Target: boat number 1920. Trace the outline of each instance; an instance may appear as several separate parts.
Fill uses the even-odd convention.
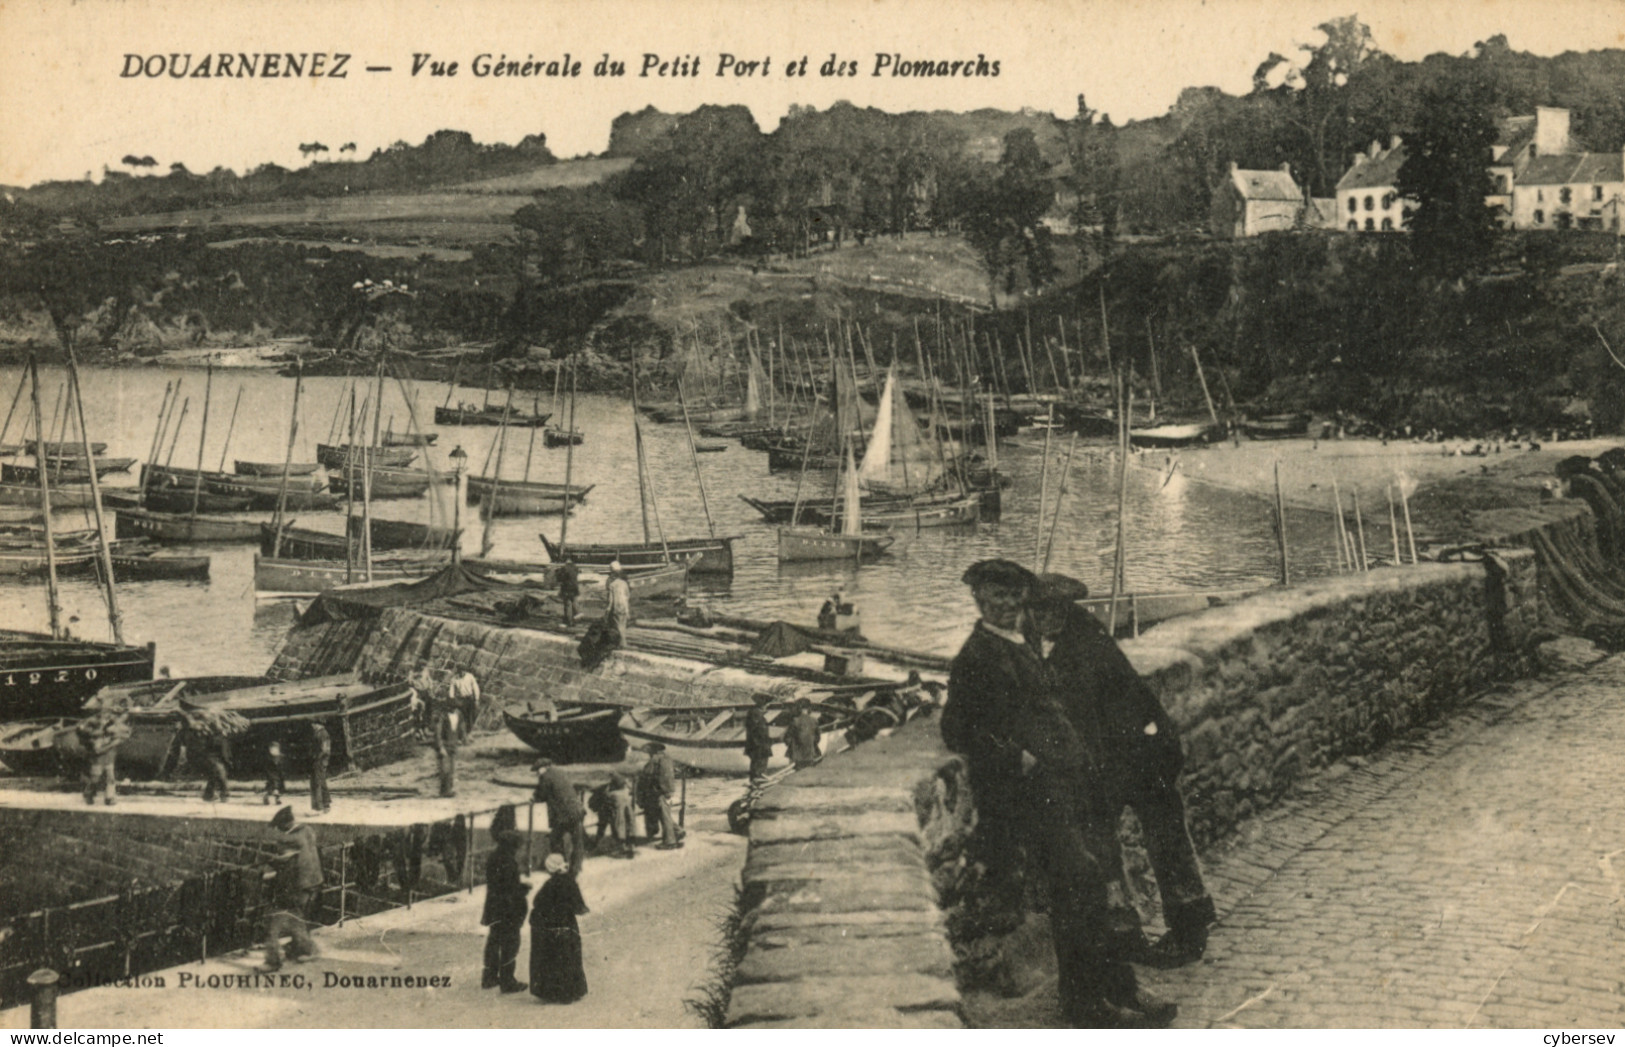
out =
[[[34,672],[28,673],[26,681],[28,685],[38,685],[49,676],[49,682],[60,683],[69,682],[69,675],[72,670],[66,669],[59,669],[53,674]],[[96,668],[88,668],[82,671],[85,680],[95,680],[99,674]],[[5,686],[15,686],[18,682],[18,673],[8,673],[5,679]]]

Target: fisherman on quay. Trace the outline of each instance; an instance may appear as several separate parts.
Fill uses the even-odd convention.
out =
[[[580,594],[579,569],[573,555],[566,554],[557,572],[557,581],[558,593],[562,607],[562,619],[566,628],[571,628],[574,624],[578,598]]]
[[[796,714],[786,728],[784,734],[787,756],[797,769],[810,767],[821,761],[823,757],[821,746],[821,730],[818,718],[814,715],[810,700],[801,699],[796,702]]]
[[[312,813],[324,814],[331,809],[331,798],[327,783],[327,771],[331,756],[331,739],[328,730],[318,721],[312,721],[310,732],[310,739],[312,762],[310,786]]]
[[[307,919],[311,916],[323,882],[323,872],[314,831],[309,826],[297,824],[292,808],[284,806],[277,811],[271,822],[272,828],[281,834],[275,867],[265,873],[265,878],[273,881],[272,911],[267,924],[264,965],[258,969],[264,974],[279,970],[282,965],[281,937],[286,933],[292,939],[287,951],[288,958],[301,960],[320,955],[308,932]]]
[[[454,703],[436,703],[433,741],[439,781],[439,797],[451,798],[456,796],[456,759],[461,737],[459,726],[460,715]]]
[[[495,846],[486,859],[486,891],[481,923],[489,929],[483,957],[482,989],[497,988],[504,994],[524,991],[528,985],[517,980],[515,973],[522,932],[528,910],[528,883],[521,874],[517,848],[524,839],[517,830],[514,808],[505,804],[494,817],[490,832]]]
[[[584,811],[573,780],[551,758],[544,756],[533,761],[532,770],[539,772],[537,783],[533,792],[533,801],[546,803],[550,850],[562,856],[567,861],[569,873],[572,877],[579,877],[584,862],[585,846]]]
[[[458,726],[460,741],[467,742],[479,718],[481,698],[481,689],[477,679],[469,670],[465,669],[453,676],[448,688],[448,700],[459,714],[459,722]]]
[[[606,617],[618,634],[617,645],[625,645],[627,629],[631,620],[631,593],[629,581],[624,568],[617,559],[610,564],[606,591],[608,602]]]
[[[749,779],[753,784],[765,778],[772,754],[773,744],[770,725],[766,713],[766,708],[773,699],[772,694],[758,693],[753,696],[753,707],[746,713],[744,751],[749,763]]]
[[[1057,702],[1049,669],[1024,635],[1024,607],[1036,580],[1030,571],[1009,560],[987,560],[971,565],[962,580],[971,587],[980,618],[952,665],[940,732],[948,748],[965,756],[978,813],[973,852],[995,878],[1012,883],[1016,856],[1023,852],[1047,885],[1060,1003],[1067,1022],[1078,1027],[1164,1026],[1178,1009],[1138,989],[1132,966],[1109,951],[1106,877],[1089,847],[1092,820],[1101,817],[1098,779],[1088,753]]]
[[[675,790],[675,766],[662,742],[648,742],[641,748],[650,756],[637,777],[638,800],[643,812],[646,837],[651,838],[659,831],[662,840],[657,849],[670,850],[681,848],[683,843],[671,812],[670,802]]]
[[[1122,808],[1131,807],[1142,829],[1145,847],[1161,896],[1167,933],[1147,948],[1131,905],[1113,906],[1114,914],[1131,918],[1130,941],[1140,946],[1139,961],[1158,967],[1173,967],[1196,962],[1205,951],[1209,927],[1216,918],[1213,901],[1206,890],[1186,823],[1183,799],[1176,784],[1184,759],[1176,725],[1103,625],[1077,602],[1089,594],[1086,584],[1064,575],[1048,574],[1041,577],[1030,599],[1033,639],[1039,643],[1057,686],[1057,694],[1067,718],[1094,759],[1100,775],[1105,803],[1097,854],[1109,878],[1120,880],[1123,859],[1115,828]]]
[[[113,806],[116,802],[116,758],[119,747],[130,737],[132,730],[129,723],[127,708],[121,703],[113,708],[100,708],[78,724],[74,731],[85,756],[86,763],[82,797],[87,805],[94,805],[97,794],[101,793],[105,806]]]

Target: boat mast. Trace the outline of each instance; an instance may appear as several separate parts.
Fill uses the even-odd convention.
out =
[[[203,466],[204,444],[206,440],[212,385],[212,360],[208,365],[206,373],[206,387],[194,484],[193,501],[188,526],[194,526],[200,503]]]
[[[168,415],[173,409],[172,391],[177,400],[179,390],[175,383],[166,383],[166,387],[155,424],[154,436],[149,446],[149,455],[143,464],[138,499],[139,504],[144,505],[147,486],[150,480],[152,470],[156,464],[156,457],[162,443],[162,438]]]
[[[690,420],[681,375],[678,379],[679,402],[684,416],[685,426],[692,462],[699,488],[703,510],[706,518],[710,538],[716,539],[716,532],[712,516],[710,512],[704,480],[701,472],[695,444],[693,428]]]
[[[570,362],[571,378],[568,424],[566,430],[566,459],[564,504],[561,516],[561,526],[559,546],[562,554],[566,546],[568,524],[572,503],[571,485],[572,481],[577,387],[577,366],[575,357],[572,353]]]
[[[50,489],[43,457],[37,457],[41,515],[44,530],[47,572],[49,625],[52,639],[61,639],[61,620],[55,552],[51,526]],[[36,447],[42,456],[45,449],[45,428],[39,390],[39,380],[37,358],[31,354],[29,360],[36,433]]]
[[[189,396],[182,401],[180,413],[173,434],[171,435],[169,447],[165,457],[164,468],[168,468],[172,462],[178,439],[184,424],[184,420],[189,409]]]
[[[536,435],[537,429],[541,427],[534,424],[534,417],[539,414],[539,392],[533,390],[533,414],[532,423],[529,427],[529,439],[525,464],[524,483],[529,484]]]
[[[101,565],[110,625],[115,644],[123,645],[122,619],[116,596],[113,566],[107,539],[96,464],[87,432],[76,359],[72,346],[68,344],[66,348],[68,355],[70,394],[76,409],[83,451],[89,468],[89,482],[96,529],[98,552]]]
[[[27,375],[20,375],[18,386],[3,426],[0,426],[0,444],[3,444],[5,436],[9,434],[9,426],[21,397],[27,386]],[[166,382],[165,398],[166,403],[169,395],[169,386]],[[23,429],[26,438],[26,420]]]
[[[492,534],[497,508],[500,480],[504,460],[508,429],[508,421],[511,408],[512,391],[510,387],[504,406],[495,468],[486,497],[484,508],[485,517],[480,555],[482,559],[488,556],[493,546]],[[568,494],[566,494],[566,508],[568,505]]]
[[[292,410],[290,418],[289,436],[279,490],[277,507],[274,519],[273,558],[279,558],[282,540],[291,462],[298,429],[298,413],[302,384],[302,361],[296,361],[296,380]]]
[[[373,427],[370,445],[365,449],[363,461],[363,519],[362,550],[365,566],[365,581],[373,582],[372,546],[370,506],[372,470],[375,456],[380,440],[379,422],[383,412],[384,382],[384,356],[381,352],[377,368],[376,395],[373,416]]]
[[[648,543],[652,540],[649,516],[648,498],[645,488],[644,459],[642,449],[641,432],[638,421],[638,382],[637,353],[634,349],[632,359],[632,401],[634,436],[643,536],[644,544]]]
[[[219,464],[216,471],[224,473],[224,466],[234,428],[235,422],[244,389],[240,383],[238,393],[234,402],[233,410],[231,414]]]
[[[352,583],[355,560],[356,541],[353,527],[355,492],[355,461],[354,457],[356,426],[356,389],[353,381],[349,399],[349,412],[347,441],[343,459],[344,475],[346,483],[346,584]]]

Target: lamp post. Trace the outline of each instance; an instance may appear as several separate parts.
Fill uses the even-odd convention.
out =
[[[469,456],[459,444],[449,455],[454,467],[454,512],[452,548],[452,563],[461,564],[461,534],[460,519],[463,496],[462,480],[464,467]]]

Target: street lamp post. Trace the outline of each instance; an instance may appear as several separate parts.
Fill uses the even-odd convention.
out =
[[[454,466],[454,512],[452,550],[452,564],[461,564],[461,535],[460,518],[463,501],[463,471],[468,455],[459,444],[449,454]]]

